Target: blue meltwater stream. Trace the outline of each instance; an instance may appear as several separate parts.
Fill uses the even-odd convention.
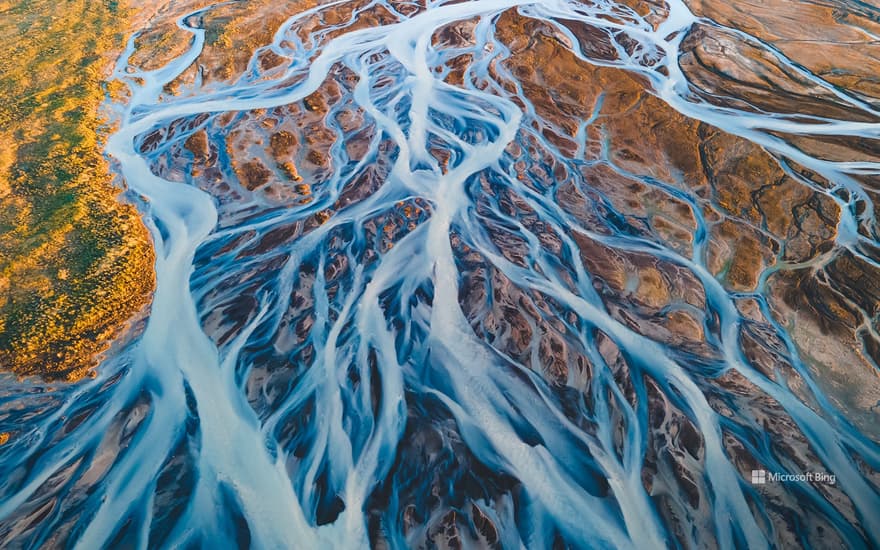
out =
[[[559,204],[557,189],[579,181],[583,161],[544,136],[545,122],[504,60],[512,54],[496,28],[505,11],[545,26],[572,55],[589,65],[622,68],[678,113],[759,145],[782,164],[795,163],[835,185],[815,188],[841,210],[834,246],[877,268],[873,204],[859,177],[880,174],[880,162],[819,159],[790,144],[793,135],[880,139],[880,114],[870,105],[769,50],[779,63],[864,117],[856,121],[739,109],[700,98],[679,65],[681,44],[698,20],[683,2],[672,0],[658,22],[614,2],[483,0],[433,3],[406,15],[382,0],[359,6],[350,20],[301,36],[304,20],[347,2],[326,4],[290,17],[258,53],[282,56],[286,64],[264,75],[256,57],[237,80],[164,92],[205,50],[206,33],[199,23],[213,7],[182,16],[177,23],[190,39],[187,51],[151,72],[129,65],[137,42],[133,36],[113,75],[131,90],[125,101],[111,106],[117,121],[105,151],[142,206],[155,243],[157,287],[143,334],[106,358],[95,379],[65,387],[32,381],[3,381],[1,431],[14,429],[18,436],[0,450],[0,536],[8,547],[390,548],[447,546],[525,548],[777,547],[788,543],[869,548],[880,546],[880,446],[824,392],[783,324],[772,319],[763,273],[754,294],[779,357],[803,383],[793,386],[756,369],[743,350],[739,333],[749,321],[707,264],[710,231],[700,197],[679,185],[631,173],[649,189],[688,205],[696,224],[689,251],[668,246],[631,228],[599,189],[582,194],[591,222]],[[223,116],[273,112],[311,97],[329,81],[341,83],[324,120],[330,131],[330,164],[310,202],[272,209],[175,173],[169,166],[187,139],[203,130],[212,142],[227,139]],[[584,243],[655,259],[685,272],[706,296],[700,306],[710,358],[672,345],[611,313],[582,256]],[[534,336],[515,357],[475,321],[506,291],[540,301],[540,307],[521,305]],[[570,352],[562,383],[543,371],[539,324],[556,326]],[[788,423],[787,445],[776,445],[750,404],[770,403]],[[780,474],[823,472],[836,482],[752,484],[751,469]],[[600,57],[571,32],[573,21],[607,32],[613,52]],[[412,223],[401,223],[391,247],[377,245],[387,221],[402,203],[420,212]],[[470,41],[450,48],[432,42],[435,31],[465,22],[473,27]],[[358,13],[381,5],[394,20],[374,27],[356,25]],[[554,166],[549,184],[523,178],[522,165]],[[455,59],[467,59],[461,84],[446,78]],[[590,146],[587,119],[580,121],[578,153]],[[518,258],[499,247],[499,233],[516,243]],[[339,124],[341,111],[360,113],[354,123]],[[740,387],[712,382],[735,373]],[[219,163],[232,163],[221,146]]]

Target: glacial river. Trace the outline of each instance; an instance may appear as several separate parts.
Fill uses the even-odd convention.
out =
[[[768,46],[765,52],[864,117],[856,120],[763,111],[710,101],[696,93],[679,63],[681,44],[698,20],[683,2],[671,0],[658,22],[614,2],[483,0],[435,3],[407,13],[378,0],[396,21],[371,28],[344,21],[301,36],[301,22],[343,1],[292,15],[263,49],[290,61],[267,77],[255,60],[239,78],[168,95],[162,90],[196,61],[207,41],[198,11],[178,18],[190,39],[189,49],[160,69],[145,71],[130,65],[134,36],[113,75],[131,90],[127,101],[109,105],[117,120],[105,152],[141,206],[155,242],[157,285],[147,325],[135,340],[110,353],[94,379],[68,386],[3,380],[0,427],[18,434],[0,452],[0,539],[5,547],[108,547],[401,548],[438,540],[437,525],[446,526],[448,543],[524,548],[774,547],[789,542],[867,547],[880,546],[880,446],[830,397],[767,302],[767,269],[752,293],[780,363],[802,382],[797,388],[756,368],[740,344],[746,315],[707,263],[711,223],[696,192],[656,177],[628,173],[649,190],[688,206],[695,225],[688,248],[670,246],[633,226],[599,190],[583,194],[585,216],[559,205],[557,190],[578,179],[585,162],[584,151],[592,146],[587,117],[580,121],[573,153],[546,136],[550,127],[502,62],[511,52],[495,30],[501,13],[513,11],[554,31],[556,41],[582,62],[636,74],[652,94],[680,114],[740,137],[831,182],[832,187],[811,186],[839,208],[833,247],[877,266],[874,208],[861,176],[880,174],[880,164],[865,159],[828,160],[794,147],[788,135],[880,139],[880,113],[870,103],[802,69]],[[223,113],[266,112],[305,100],[330,79],[346,82],[324,118],[333,136],[329,165],[310,202],[279,209],[229,197],[169,169],[185,140],[200,130],[212,141],[224,139]],[[585,239],[607,249],[651,258],[685,272],[704,298],[695,309],[707,354],[676,346],[613,314],[582,257]],[[560,382],[539,368],[548,349],[534,336],[516,357],[475,320],[513,289],[536,299],[537,306],[521,305],[535,336],[544,322],[564,336],[567,366]],[[789,421],[789,455],[747,408],[766,399]],[[833,485],[797,482],[753,485],[750,469],[790,475],[813,471],[835,476]],[[571,31],[574,21],[606,32],[613,49],[600,56]],[[403,204],[420,211],[411,223],[399,222],[390,246],[377,246],[389,215]],[[469,42],[442,48],[430,39],[436,30],[471,23]],[[446,68],[457,58],[468,59],[461,84],[449,83]],[[662,432],[677,444],[678,461],[663,461]],[[549,181],[529,181],[532,166],[553,166]],[[361,113],[355,124],[336,123],[343,108]],[[517,257],[498,245],[499,233],[516,243]],[[742,387],[712,383],[735,373]],[[279,228],[295,228],[296,238],[277,238]],[[226,307],[246,295],[248,307]]]

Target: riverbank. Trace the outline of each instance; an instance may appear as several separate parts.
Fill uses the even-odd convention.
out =
[[[50,379],[76,380],[87,374],[110,341],[148,305],[154,284],[154,256],[148,234],[134,206],[122,202],[102,153],[99,108],[106,92],[103,81],[133,19],[133,10],[119,2],[76,0],[61,5],[45,0],[26,2],[0,2],[0,44],[6,53],[0,61],[0,222],[0,369],[23,375],[38,375]]]

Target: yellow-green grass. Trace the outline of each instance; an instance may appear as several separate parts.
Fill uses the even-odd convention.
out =
[[[99,107],[106,90],[102,82],[113,55],[121,48],[130,11],[118,2],[87,0],[32,0],[11,2],[0,0],[0,129],[0,369],[49,378],[74,380],[86,374],[108,342],[148,301],[154,283],[153,254],[147,233],[133,206],[121,203],[101,151]]]

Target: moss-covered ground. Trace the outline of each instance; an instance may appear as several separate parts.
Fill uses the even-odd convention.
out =
[[[145,306],[153,287],[153,255],[146,230],[132,206],[121,203],[101,150],[100,104],[106,92],[103,81],[114,53],[122,48],[129,11],[119,2],[91,0],[37,0],[0,2],[0,100],[0,368],[24,375],[38,374],[48,378],[76,379],[88,372],[96,356],[128,320]]]

